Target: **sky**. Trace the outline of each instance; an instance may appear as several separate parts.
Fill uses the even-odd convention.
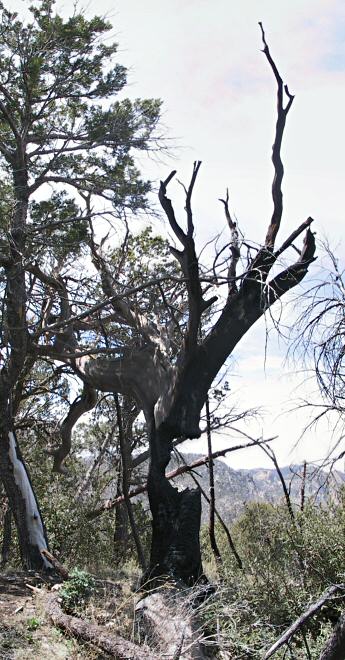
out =
[[[275,82],[263,52],[258,22],[262,20],[271,52],[295,99],[288,117],[282,152],[285,167],[283,223],[280,234],[281,241],[309,215],[315,219],[314,228],[319,238],[327,237],[341,260],[345,258],[342,230],[344,225],[345,81],[345,3],[341,0],[242,0],[238,2],[227,0],[100,0],[83,5],[85,13],[107,15],[114,26],[115,37],[119,44],[118,61],[129,68],[127,95],[131,97],[160,97],[163,101],[162,128],[170,145],[171,156],[142,161],[146,176],[158,180],[176,168],[180,179],[188,182],[194,159],[203,160],[194,195],[194,214],[198,249],[224,228],[223,210],[218,200],[229,186],[231,209],[246,237],[258,242],[263,240],[272,209],[270,189],[273,173],[270,157],[275,125]],[[336,439],[332,427],[323,422],[296,444],[310,418],[306,411],[294,411],[297,398],[311,395],[317,386],[294,365],[285,361],[286,345],[271,334],[265,359],[265,324],[262,320],[249,332],[235,352],[229,382],[239,407],[262,407],[262,418],[246,428],[255,437],[279,436],[273,445],[281,464],[321,459]],[[231,453],[228,462],[233,467],[268,466],[268,460],[259,449]],[[181,188],[172,182],[168,192],[182,203]],[[73,3],[57,3],[59,10],[72,11]],[[224,447],[234,441],[224,437],[217,440],[217,446]],[[22,12],[28,3],[16,0],[12,5]],[[204,450],[205,446],[188,443],[189,450]],[[312,270],[311,277],[317,277],[317,264]]]

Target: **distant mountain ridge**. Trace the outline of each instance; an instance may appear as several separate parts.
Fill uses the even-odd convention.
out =
[[[274,468],[259,468],[235,470],[217,458],[214,463],[214,470],[216,501],[217,508],[225,521],[230,522],[240,515],[247,503],[255,501],[276,503],[284,497],[282,485],[277,472]],[[340,486],[345,483],[345,473],[337,470],[329,474],[311,465],[307,465],[305,485],[305,499],[312,497],[321,502],[334,495]],[[301,499],[301,492],[303,465],[296,465],[280,468],[290,493],[291,501],[298,503]],[[209,490],[208,470],[207,466],[201,466],[195,471],[195,475],[204,491],[208,494]],[[181,487],[195,487],[195,483],[189,474],[183,474],[173,481]],[[198,454],[183,454],[183,458],[188,464],[192,463],[202,456]],[[179,465],[175,458],[170,462],[168,470],[173,469]],[[207,516],[207,504],[203,506],[203,521]]]

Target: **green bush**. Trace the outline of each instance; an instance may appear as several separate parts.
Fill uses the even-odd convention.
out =
[[[303,512],[296,510],[293,522],[285,505],[249,504],[231,530],[233,540],[243,563],[243,570],[239,569],[229,547],[226,536],[221,528],[217,527],[217,540],[223,558],[218,591],[204,608],[203,615],[208,627],[216,620],[221,648],[234,660],[263,657],[263,653],[332,583],[344,582],[345,514],[345,490],[339,494],[339,499],[322,506],[309,502]],[[291,650],[294,658],[308,658],[307,644],[312,659],[317,658],[339,614],[341,603],[333,602],[327,605],[304,626],[303,633],[296,634],[291,643]],[[217,568],[209,548],[206,528],[202,532],[202,542],[206,571],[215,575]],[[283,658],[286,647],[274,657]]]
[[[66,582],[64,584],[60,591],[63,606],[66,611],[71,612],[83,608],[86,604],[95,589],[95,581],[93,577],[85,571],[75,568],[70,572],[70,579]]]

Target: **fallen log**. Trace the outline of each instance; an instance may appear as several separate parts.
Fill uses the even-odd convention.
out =
[[[104,627],[70,615],[65,614],[61,608],[58,595],[50,592],[44,599],[44,607],[51,620],[55,626],[80,640],[88,642],[107,653],[112,657],[121,660],[159,660],[159,656],[146,646],[139,646],[129,641],[114,633],[110,634]]]

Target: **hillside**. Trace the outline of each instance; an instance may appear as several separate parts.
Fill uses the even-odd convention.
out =
[[[277,502],[284,496],[281,482],[275,469],[261,468],[235,470],[228,466],[224,461],[217,459],[214,464],[215,487],[217,507],[225,521],[232,521],[240,514],[246,503],[254,501],[265,502]],[[317,470],[314,465],[308,465],[305,489],[305,498],[314,498],[319,502],[324,501],[335,493],[338,487],[345,482],[345,473],[336,470],[330,475],[321,470]],[[303,465],[295,465],[285,467],[281,469],[292,499],[296,503],[300,502]],[[208,476],[208,469],[205,465],[195,471],[195,475],[203,489],[208,494],[209,489]],[[185,474],[174,480],[182,487],[195,485],[190,475]],[[191,463],[201,457],[197,454],[184,454],[185,461]],[[172,461],[169,465],[172,469],[177,466],[176,461]],[[207,505],[203,509],[203,520],[207,515]]]

